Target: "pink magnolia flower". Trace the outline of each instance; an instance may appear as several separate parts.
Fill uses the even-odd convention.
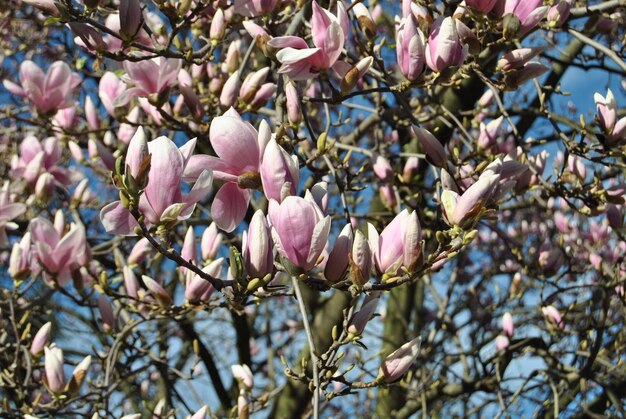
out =
[[[451,17],[440,17],[434,23],[429,35],[426,50],[426,63],[433,71],[440,72],[451,66],[460,66],[464,61],[468,54],[469,48],[467,45],[463,45],[459,33],[457,20]]]
[[[218,231],[217,225],[213,221],[204,231],[201,240],[201,250],[202,258],[206,261],[215,259],[221,245],[223,241],[223,234]]]
[[[542,312],[546,319],[550,324],[558,326],[561,329],[563,329],[565,325],[561,315],[559,311],[553,306],[549,305],[541,308]]]
[[[350,253],[352,248],[353,236],[351,224],[346,224],[338,236],[325,264],[324,275],[329,282],[334,283],[339,281],[343,276],[348,266]]]
[[[475,9],[484,13],[489,13],[493,8],[497,0],[466,0],[465,2],[467,6],[469,6]]]
[[[247,273],[252,278],[263,278],[268,274],[273,273],[274,251],[272,243],[270,229],[265,216],[262,211],[257,210],[251,220],[248,231],[243,233],[242,244],[242,254]]]
[[[386,383],[392,383],[402,378],[413,364],[419,354],[421,345],[421,338],[418,337],[406,343],[387,357],[383,362],[379,370],[379,377]]]
[[[374,260],[379,273],[391,275],[395,275],[402,265],[411,270],[416,265],[421,254],[421,228],[415,211],[410,212],[405,208],[387,225],[380,235],[379,235],[374,226],[368,223],[368,239],[372,250],[374,254]]]
[[[147,225],[156,225],[173,221],[187,219],[193,213],[196,203],[210,191],[212,183],[212,173],[208,170],[203,170],[188,195],[183,195],[181,191],[181,184],[183,180],[183,173],[195,146],[196,139],[192,139],[179,149],[169,138],[162,136],[148,143],[148,149],[151,156],[151,163],[146,187],[138,202],[138,211],[144,216]],[[102,208],[100,218],[107,232],[130,235],[138,224],[127,208],[118,200]],[[131,163],[132,154],[127,154],[126,164]],[[133,141],[140,141],[142,137],[136,135],[131,142],[131,149]]]
[[[499,352],[503,351],[510,345],[510,341],[508,336],[503,335],[498,335],[496,338],[496,348]]]
[[[244,218],[250,199],[251,192],[249,188],[257,188],[259,181],[259,161],[260,153],[259,134],[253,126],[242,119],[236,111],[232,108],[222,116],[214,118],[209,131],[209,140],[217,156],[199,155],[192,156],[185,170],[185,179],[194,180],[202,170],[211,169],[215,178],[224,182],[216,194],[211,207],[211,215],[216,224],[222,229],[227,232],[234,230]]]
[[[45,74],[37,64],[29,60],[25,60],[20,66],[19,77],[21,86],[8,80],[3,80],[3,85],[11,93],[18,96],[27,98],[39,113],[46,115],[56,112],[57,110],[72,106],[74,104],[73,93],[82,81],[79,75],[71,72],[70,67],[65,63],[61,61],[57,61],[52,64]]]
[[[514,324],[513,319],[510,313],[508,312],[507,312],[503,314],[502,321],[502,330],[504,334],[510,337],[512,337],[514,333]]]
[[[296,156],[291,156],[272,138],[265,148],[260,168],[260,172],[264,193],[268,200],[273,199],[280,203],[285,196],[296,195],[299,181],[299,170],[298,161]]]
[[[289,196],[280,203],[272,199],[269,204],[269,220],[271,224],[272,237],[279,254],[297,267],[308,271],[315,266],[327,243],[331,223],[330,216],[324,216],[318,206],[309,200],[295,196]]]
[[[607,145],[611,145],[626,140],[626,117],[617,120],[617,107],[614,95],[609,88],[605,97],[598,93],[594,93],[594,100],[596,104],[598,122],[603,131],[607,135],[606,140]]]
[[[27,206],[22,203],[14,203],[9,190],[9,183],[7,180],[0,191],[0,246],[5,247],[8,245],[8,239],[6,235],[6,230],[15,230],[19,226],[12,221],[27,211]]]
[[[550,6],[543,6],[543,0],[498,0],[498,1],[494,8],[494,11],[497,16],[501,16],[512,15],[519,19],[520,25],[516,36],[523,36],[536,26],[544,18],[548,12]]]
[[[368,296],[363,303],[361,307],[353,316],[349,321],[347,328],[348,333],[352,335],[357,336],[361,335],[366,325],[373,316],[377,307],[379,299],[379,296],[375,296],[371,297]]]
[[[20,157],[12,162],[12,174],[14,178],[24,178],[30,187],[34,187],[40,175],[47,173],[52,175],[59,186],[66,186],[70,184],[69,171],[56,165],[61,160],[62,152],[59,141],[56,137],[49,137],[41,142],[33,136],[27,136],[22,142],[20,146]]]
[[[127,89],[126,83],[123,82],[118,76],[111,72],[106,72],[100,80],[99,87],[99,97],[108,114],[115,117],[115,109],[117,100]]]
[[[247,365],[243,364],[243,365],[236,364],[231,366],[231,370],[234,378],[240,383],[248,390],[252,389],[254,382],[254,378],[252,373],[250,369]]]
[[[185,296],[187,300],[193,303],[203,301],[208,301],[214,289],[210,282],[196,274],[192,273],[191,271],[187,271],[185,282]],[[217,278],[221,274],[223,258],[219,258],[212,261],[206,266],[202,270],[204,273]]]
[[[480,215],[481,211],[486,203],[491,198],[499,183],[500,179],[500,175],[490,171],[485,171],[475,183],[471,186],[461,195],[451,190],[444,190],[441,195],[441,200],[444,217],[450,225],[454,225],[464,227],[472,225]]]
[[[340,56],[348,35],[349,21],[344,5],[341,1],[337,2],[337,16],[322,8],[314,0],[312,6],[311,30],[315,47],[310,48],[304,39],[290,36],[274,38],[267,43],[272,47],[280,50],[276,55],[277,60],[282,64],[278,72],[286,74],[293,80],[303,80],[314,78],[322,70],[326,70],[332,67]]]
[[[47,322],[38,330],[33,339],[31,344],[30,351],[32,355],[37,356],[41,355],[44,351],[44,349],[50,341],[51,322]]]
[[[69,231],[65,232],[65,223],[60,216],[53,224],[45,218],[37,217],[30,221],[29,229],[34,247],[36,258],[43,269],[47,279],[55,279],[61,287],[71,280],[71,273],[87,263],[92,256],[86,239],[85,228],[79,224],[72,224]]]
[[[13,246],[10,257],[8,271],[12,278],[17,280],[26,278],[30,274],[36,275],[39,271],[39,267],[35,260],[33,262],[31,244],[31,236],[30,232],[26,232],[22,237],[19,242],[14,243]],[[8,241],[2,244],[2,246],[8,246]]]
[[[54,0],[21,0],[25,3],[33,6],[45,12],[49,13],[54,16],[59,16],[60,14],[58,9],[55,4]]]
[[[50,347],[45,346],[45,383],[49,390],[54,393],[63,393],[66,384],[64,370],[64,362],[63,351],[59,348],[54,346]]]
[[[407,17],[402,19],[396,29],[396,43],[397,61],[401,72],[410,81],[416,80],[423,72],[425,64],[425,52],[424,47],[425,41],[423,33],[416,26],[412,17]]]
[[[234,12],[241,15],[249,17],[253,17],[271,13],[274,9],[278,1],[279,0],[234,0]]]
[[[124,61],[123,66],[127,73],[129,80],[136,86],[126,91],[122,98],[118,98],[118,105],[124,105],[135,95],[148,98],[156,96],[164,92],[176,82],[178,74],[182,66],[182,60],[160,57],[136,62]]]

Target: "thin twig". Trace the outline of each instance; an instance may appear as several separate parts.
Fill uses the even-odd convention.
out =
[[[302,318],[304,327],[307,337],[313,372],[314,391],[313,408],[313,415],[314,419],[319,419],[319,380],[318,361],[314,341],[306,311],[298,280],[292,275],[292,283]]]

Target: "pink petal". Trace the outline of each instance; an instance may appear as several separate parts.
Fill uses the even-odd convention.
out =
[[[211,209],[211,216],[217,225],[226,232],[231,232],[238,226],[245,216],[248,206],[250,198],[250,191],[241,189],[235,183],[226,183],[219,189],[214,198]]]
[[[134,235],[134,228],[139,226],[137,222],[127,209],[122,204],[120,201],[116,201],[103,207],[100,213],[100,219],[106,231],[110,233],[125,235]]]

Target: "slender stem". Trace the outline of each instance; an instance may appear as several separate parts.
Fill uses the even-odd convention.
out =
[[[292,283],[303,321],[304,327],[308,341],[313,371],[314,392],[313,405],[313,415],[314,419],[319,419],[319,380],[318,361],[314,342],[306,310],[300,288],[298,280],[292,276]]]
[[[622,70],[626,71],[626,63],[620,59],[617,53],[613,51],[609,48],[597,42],[583,34],[575,30],[570,28],[568,32],[581,41],[597,50],[602,52],[608,57],[616,63]]]

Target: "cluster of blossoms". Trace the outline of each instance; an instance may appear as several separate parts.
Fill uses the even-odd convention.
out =
[[[619,324],[626,277],[624,222],[623,146],[626,142],[626,120],[611,89],[586,96],[596,102],[593,123],[552,112],[549,97],[565,91],[559,87],[541,90],[540,76],[561,71],[546,65],[555,49],[544,41],[523,42],[537,30],[557,32],[571,17],[584,15],[572,0],[469,0],[439,8],[418,1],[403,0],[396,17],[387,16],[379,2],[294,2],[286,0],[151,2],[124,0],[71,2],[47,0],[21,0],[37,9],[31,19],[56,30],[73,41],[78,64],[70,68],[51,41],[50,60],[30,53],[2,83],[17,107],[2,112],[13,120],[0,135],[0,154],[6,157],[0,199],[0,254],[15,289],[15,303],[21,311],[37,278],[46,290],[87,308],[95,320],[89,326],[103,334],[94,357],[64,359],[61,340],[51,343],[52,323],[15,333],[19,349],[30,339],[29,360],[45,393],[31,398],[54,414],[71,404],[86,381],[94,394],[108,391],[110,372],[128,360],[128,375],[145,373],[133,364],[139,357],[151,357],[157,367],[144,369],[168,385],[168,356],[146,350],[143,323],[170,322],[181,330],[157,342],[164,348],[171,337],[188,339],[181,348],[189,358],[202,359],[215,384],[220,376],[191,319],[226,308],[237,324],[238,363],[231,367],[239,417],[246,417],[275,393],[256,394],[254,375],[266,374],[255,358],[265,356],[249,329],[271,300],[300,311],[309,346],[297,373],[283,360],[288,377],[310,384],[316,411],[322,393],[329,401],[359,389],[393,384],[403,379],[422,355],[437,375],[447,359],[434,354],[448,337],[464,356],[477,351],[462,342],[469,336],[476,348],[495,347],[492,358],[471,360],[506,370],[507,355],[537,350],[555,365],[570,357],[549,352],[565,334],[589,346],[588,329],[574,331],[598,293],[605,297],[600,333],[614,333],[606,318]],[[364,330],[378,313],[386,326],[378,372],[367,371],[354,379],[353,367],[370,368],[353,349],[371,344]],[[513,94],[526,95],[532,79],[539,89],[535,109],[519,109]],[[269,319],[264,327],[271,342],[274,330],[295,335],[298,322]],[[608,36],[622,30],[611,19],[599,17],[605,4],[588,27]],[[542,139],[529,137],[535,118],[546,118],[554,132]],[[301,284],[312,294],[320,290],[342,299],[339,305],[301,297]],[[317,304],[336,309],[332,321],[319,321]],[[497,382],[478,378],[474,386],[498,394]],[[165,400],[151,407],[155,416],[168,416]],[[411,284],[410,304],[393,293]],[[311,337],[307,309],[323,335]],[[217,394],[227,411],[228,391],[216,383]],[[432,383],[429,392],[440,395],[455,390]],[[500,275],[510,278],[508,295],[498,283]],[[542,146],[549,141],[559,141],[560,152]],[[344,368],[342,347],[347,348],[350,367]],[[137,341],[130,346],[122,341],[136,332]],[[202,406],[193,418],[206,417],[208,408]],[[71,379],[65,376],[68,365],[76,365]],[[93,404],[108,405],[108,394]],[[106,379],[87,379],[103,371]],[[430,380],[422,368],[419,380]]]

